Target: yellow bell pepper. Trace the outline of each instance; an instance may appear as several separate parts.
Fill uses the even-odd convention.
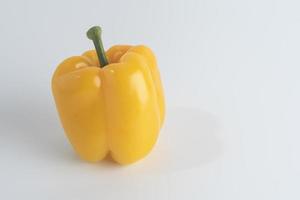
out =
[[[101,39],[101,31],[100,27],[92,27],[87,33],[88,38],[93,40],[96,50],[91,50],[84,53],[80,56],[73,56],[63,61],[57,68],[52,79],[52,90],[60,119],[67,136],[75,150],[82,159],[93,162],[101,160],[110,154],[113,160],[121,164],[127,164],[132,163],[146,156],[152,149],[157,139],[159,131],[163,123],[165,113],[164,96],[161,81],[154,54],[148,47],[140,45],[136,46],[119,45],[111,47],[108,51],[104,51]]]

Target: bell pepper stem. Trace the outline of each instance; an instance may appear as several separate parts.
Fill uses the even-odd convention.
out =
[[[101,69],[102,68],[107,65],[108,65],[108,63],[103,46],[102,40],[101,37],[102,29],[98,26],[92,26],[87,32],[87,37],[91,40],[93,41],[97,54],[99,61]]]

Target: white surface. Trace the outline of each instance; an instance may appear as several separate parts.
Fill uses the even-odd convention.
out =
[[[1,27],[0,48],[1,61],[0,86],[1,97],[0,112],[0,199],[173,199],[227,199],[231,200],[264,199],[300,199],[299,187],[300,171],[300,129],[299,125],[300,101],[299,57],[300,37],[300,27],[299,0],[257,0],[249,1],[241,0],[141,1],[62,1],[54,0],[45,2],[32,0],[22,1],[9,0],[0,2],[0,23]],[[91,164],[80,161],[74,154],[64,135],[58,120],[50,90],[51,75],[58,63],[68,56],[79,54],[93,46],[85,36],[85,32],[90,26],[100,24],[104,30],[103,37],[106,49],[113,44],[147,44],[156,52],[165,87],[168,106],[167,120],[158,143],[153,152],[144,160],[128,167],[119,167],[107,161],[97,164]]]

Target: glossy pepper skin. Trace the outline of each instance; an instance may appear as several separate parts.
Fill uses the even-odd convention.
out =
[[[100,69],[99,59],[95,50],[91,50],[84,53],[80,56],[71,57],[63,61],[57,68],[52,79],[52,90],[61,122],[68,138],[75,150],[82,159],[93,162],[101,160],[106,157],[107,154],[111,154],[112,159],[121,164],[130,164],[146,156],[152,149],[158,137],[159,131],[163,124],[165,113],[164,95],[161,81],[154,54],[147,46],[135,46],[120,45],[112,47],[105,53],[109,64]]]

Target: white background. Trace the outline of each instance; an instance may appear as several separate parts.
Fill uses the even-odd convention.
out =
[[[299,187],[300,183],[300,126],[299,120],[300,106],[300,58],[300,3],[296,0],[205,0],[99,1],[67,1],[1,0],[0,5],[0,70],[0,199],[142,199],[197,199],[214,200],[300,199]],[[101,25],[103,29],[103,38],[106,49],[114,44],[147,44],[156,53],[164,84],[168,107],[167,120],[156,147],[146,159],[127,167],[120,167],[108,161],[92,164],[79,160],[69,145],[59,122],[50,88],[51,76],[57,65],[67,57],[80,54],[93,46],[85,35],[86,30],[93,25]]]

